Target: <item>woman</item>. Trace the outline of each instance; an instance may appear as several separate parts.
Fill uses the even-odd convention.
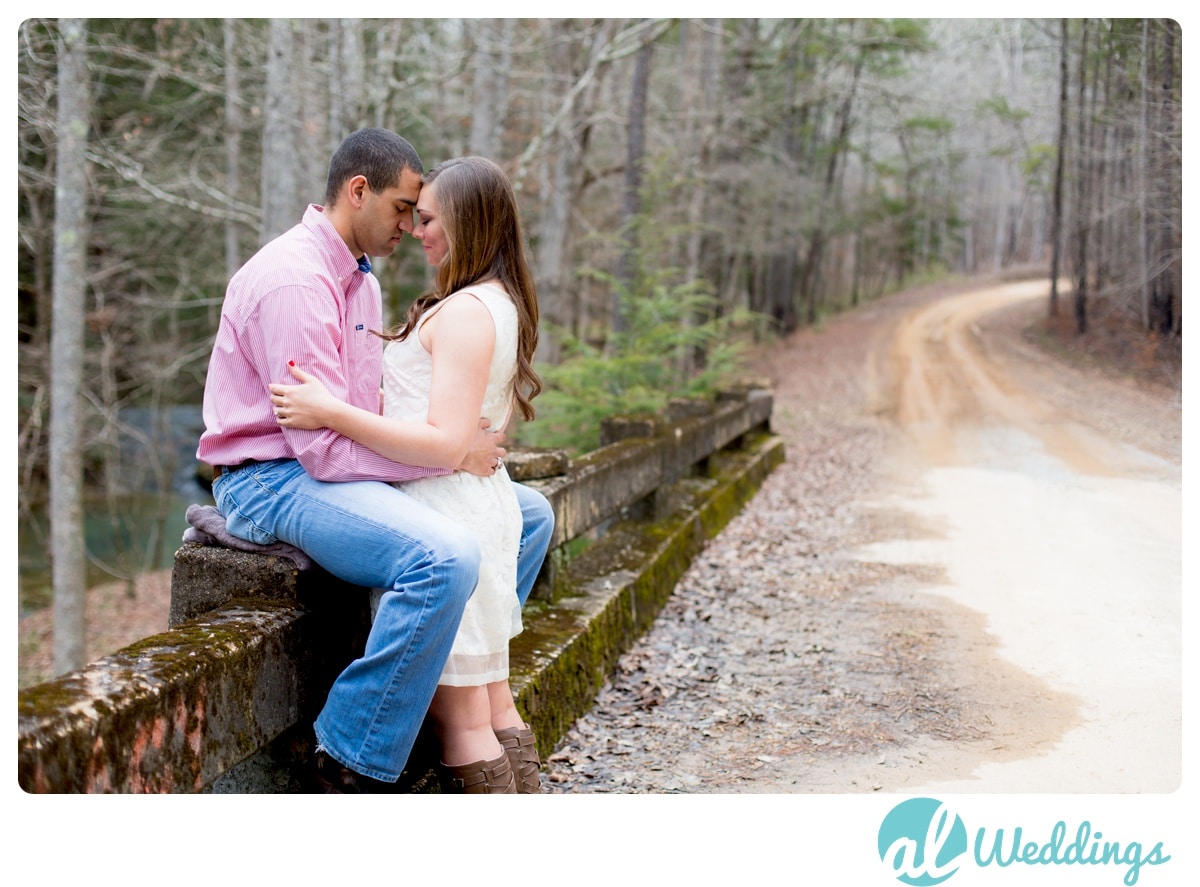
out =
[[[452,468],[460,464],[482,416],[503,429],[515,405],[526,420],[534,416],[531,400],[542,388],[531,362],[537,342],[538,307],[512,186],[498,165],[479,156],[448,160],[423,175],[413,236],[421,241],[429,263],[437,268],[434,288],[415,302],[384,352],[383,416],[349,406],[333,397],[320,383],[296,367],[292,371],[301,386],[270,385],[273,403],[283,414],[280,424],[300,428],[329,427],[387,456],[399,422],[405,426],[410,460],[413,424],[421,424],[430,465]],[[539,763],[533,733],[517,712],[508,680],[508,641],[521,630],[520,605],[516,596],[516,561],[522,518],[507,472],[499,461],[492,477],[479,477],[464,472],[403,483],[403,490],[461,522],[477,535],[483,554],[479,583],[469,602],[430,709],[442,748],[442,764],[452,789],[474,793],[539,792]]]

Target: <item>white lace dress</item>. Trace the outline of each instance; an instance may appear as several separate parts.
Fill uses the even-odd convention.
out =
[[[522,630],[520,607],[516,592],[516,564],[522,526],[521,511],[507,471],[502,467],[493,476],[481,477],[460,471],[447,476],[426,478],[397,484],[406,493],[459,522],[475,535],[482,553],[479,582],[466,607],[455,641],[439,684],[456,686],[473,686],[506,679],[509,672],[508,641]],[[432,358],[419,341],[419,327],[451,298],[477,298],[490,310],[496,329],[496,340],[482,412],[494,428],[502,428],[509,418],[516,367],[518,323],[516,309],[506,292],[493,284],[475,285],[445,299],[419,319],[418,326],[406,339],[389,343],[384,352],[384,415],[407,420],[426,421],[432,382]]]

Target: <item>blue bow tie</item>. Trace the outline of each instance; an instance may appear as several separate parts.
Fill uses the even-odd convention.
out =
[[[371,272],[372,268],[369,258],[365,254],[357,260],[359,270],[365,274]]]

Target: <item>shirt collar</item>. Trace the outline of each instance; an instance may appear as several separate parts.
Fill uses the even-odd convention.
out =
[[[333,270],[339,281],[346,283],[348,278],[362,270],[360,260],[354,256],[337,230],[324,214],[324,207],[312,203],[306,210],[301,222],[320,239],[328,251]]]

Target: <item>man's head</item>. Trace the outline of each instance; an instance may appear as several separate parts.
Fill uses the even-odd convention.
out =
[[[326,214],[356,256],[385,256],[391,254],[404,232],[411,233],[413,224],[412,209],[419,195],[423,168],[417,152],[409,142],[391,131],[375,128],[357,130],[344,139],[331,159],[325,201]]]
[[[343,140],[331,159],[327,182],[325,202],[327,208],[336,204],[343,188],[352,177],[362,175],[371,190],[379,193],[398,184],[402,170],[410,170],[420,176],[424,170],[417,152],[408,141],[391,131],[377,128],[365,128],[352,133]]]

